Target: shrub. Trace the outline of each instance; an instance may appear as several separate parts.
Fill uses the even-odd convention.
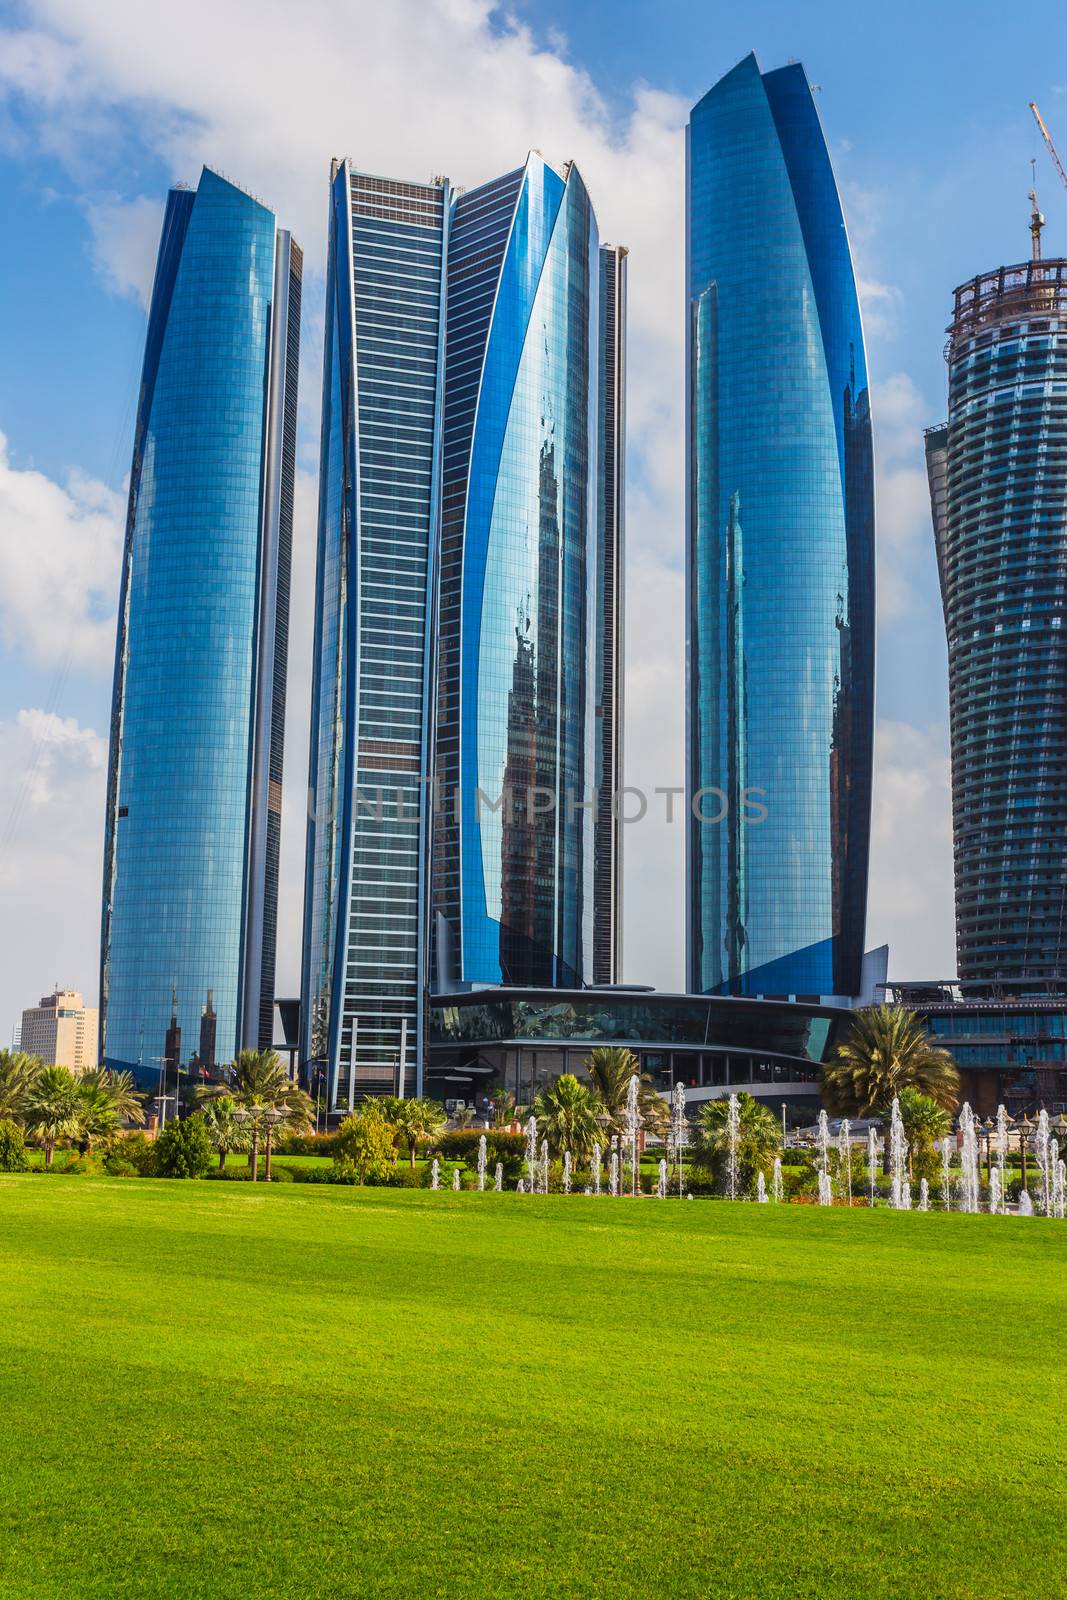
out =
[[[197,1114],[168,1125],[155,1141],[155,1171],[159,1176],[167,1178],[199,1178],[215,1165],[215,1152],[201,1115]]]
[[[336,1133],[310,1134],[285,1133],[274,1141],[274,1152],[278,1154],[304,1156],[318,1156],[331,1157],[336,1154],[338,1141]]]
[[[303,1168],[292,1169],[294,1182],[316,1184],[334,1184],[353,1187],[357,1182],[357,1174],[353,1165],[342,1160],[329,1167]]]
[[[108,1176],[117,1177],[136,1177],[140,1176],[138,1169],[133,1163],[115,1154],[107,1158],[104,1163],[104,1171]]]
[[[346,1117],[337,1131],[337,1148],[334,1154],[334,1162],[339,1166],[351,1166],[356,1173],[358,1183],[366,1182],[368,1178],[379,1178],[393,1169],[396,1158],[395,1131],[375,1106],[370,1105],[363,1111]]]
[[[29,1169],[29,1163],[22,1131],[13,1121],[0,1119],[0,1172],[23,1172]]]
[[[155,1144],[140,1130],[127,1133],[112,1144],[109,1150],[109,1161],[117,1161],[131,1165],[139,1176],[151,1176],[155,1169]]]

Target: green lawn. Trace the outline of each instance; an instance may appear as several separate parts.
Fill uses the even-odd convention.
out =
[[[1067,1459],[1060,1392],[1067,1309],[1067,1227],[1038,1219],[464,1194],[26,1176],[0,1180],[0,1597],[193,1597],[522,1596],[891,1600],[1061,1596],[1066,1588]]]

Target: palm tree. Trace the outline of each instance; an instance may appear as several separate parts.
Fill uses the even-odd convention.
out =
[[[656,1092],[648,1075],[640,1073],[640,1064],[634,1053],[626,1047],[597,1047],[591,1051],[585,1063],[592,1086],[599,1099],[611,1133],[622,1134],[625,1130],[625,1114],[630,1081],[635,1074],[639,1077],[638,1110],[644,1131],[663,1135],[669,1123],[669,1111],[665,1101]]]
[[[41,1059],[21,1051],[4,1050],[0,1050],[0,1120],[21,1121],[30,1092],[43,1066]]]
[[[950,1114],[929,1096],[909,1087],[902,1090],[898,1097],[899,1110],[908,1146],[908,1162],[909,1176],[916,1177],[915,1163],[918,1159],[919,1176],[931,1177],[936,1167],[935,1145],[952,1131],[952,1120]]]
[[[46,1169],[52,1166],[55,1149],[61,1139],[77,1137],[80,1129],[80,1105],[78,1080],[67,1068],[58,1066],[43,1066],[28,1093],[24,1111],[24,1119],[27,1129],[44,1150]]]
[[[257,1173],[261,1125],[266,1129],[266,1179],[270,1180],[272,1143],[275,1130],[283,1125],[293,1131],[302,1131],[311,1125],[314,1107],[306,1093],[290,1081],[287,1072],[274,1050],[243,1050],[233,1065],[231,1083],[219,1082],[202,1085],[196,1092],[200,1101],[229,1098],[239,1107],[250,1114],[251,1142],[248,1161],[253,1173]]]
[[[547,1140],[550,1150],[557,1155],[568,1149],[583,1161],[591,1156],[594,1145],[601,1142],[600,1114],[601,1106],[597,1093],[570,1073],[565,1073],[540,1091],[533,1101],[532,1112],[537,1120],[539,1136]]]
[[[219,1170],[224,1171],[228,1154],[249,1150],[251,1137],[247,1126],[242,1126],[234,1116],[235,1102],[230,1096],[219,1096],[208,1100],[202,1109],[205,1130],[213,1146],[219,1154]]]
[[[737,1095],[738,1131],[736,1150],[738,1191],[743,1194],[750,1190],[760,1170],[769,1175],[775,1155],[781,1150],[781,1126],[777,1116],[768,1106],[746,1092]],[[729,1151],[728,1125],[729,1113],[729,1098],[724,1096],[704,1103],[698,1114],[696,1126],[696,1164],[710,1168],[717,1175],[722,1173]]]
[[[85,1153],[91,1153],[94,1140],[107,1138],[117,1132],[119,1125],[119,1118],[114,1102],[98,1072],[81,1076],[77,1081],[78,1107],[78,1140]]]
[[[137,1090],[132,1074],[127,1071],[117,1071],[104,1067],[98,1067],[82,1073],[79,1081],[83,1095],[91,1088],[98,1088],[108,1099],[120,1123],[141,1126],[145,1123],[144,1095]]]
[[[401,1139],[407,1142],[411,1170],[415,1170],[416,1162],[416,1152],[419,1141],[433,1139],[444,1125],[446,1119],[443,1107],[434,1101],[422,1097],[395,1101],[387,1118],[396,1128]]]
[[[865,1008],[855,1014],[850,1036],[836,1051],[822,1071],[822,1097],[828,1110],[838,1115],[855,1116],[887,1115],[893,1099],[910,1087],[948,1111],[955,1111],[959,1096],[959,1075],[948,1051],[932,1044],[919,1018],[907,1008],[883,1005]]]
[[[492,1122],[494,1127],[502,1129],[512,1122],[519,1120],[519,1108],[516,1103],[515,1096],[501,1086],[494,1091],[490,1097],[492,1108]]]

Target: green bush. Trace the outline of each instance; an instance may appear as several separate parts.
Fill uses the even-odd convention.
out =
[[[341,1162],[329,1167],[303,1168],[292,1169],[293,1181],[299,1183],[324,1184],[351,1186],[356,1185],[358,1180],[355,1168],[349,1163]]]
[[[406,1162],[378,1175],[368,1175],[366,1182],[370,1186],[411,1189],[422,1187],[422,1175],[419,1168],[412,1170]]]
[[[13,1122],[5,1119],[0,1121],[0,1172],[23,1172],[29,1170],[29,1161],[21,1128]]]
[[[168,1125],[155,1141],[155,1171],[158,1176],[179,1179],[199,1178],[214,1166],[217,1158],[201,1115],[197,1114]]]
[[[140,1177],[139,1169],[131,1162],[113,1154],[104,1161],[104,1171],[108,1176],[117,1177]]]
[[[286,1155],[333,1157],[339,1146],[336,1133],[310,1134],[302,1134],[288,1133],[275,1140],[274,1147],[276,1153]]]
[[[139,1176],[151,1176],[155,1169],[155,1144],[140,1129],[127,1133],[112,1143],[109,1152],[108,1161],[117,1161],[131,1165]]]

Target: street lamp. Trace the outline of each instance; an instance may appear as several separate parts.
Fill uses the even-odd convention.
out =
[[[242,1127],[251,1126],[253,1140],[251,1165],[252,1171],[251,1181],[255,1183],[258,1179],[259,1140],[261,1128],[266,1128],[266,1162],[265,1181],[271,1181],[271,1143],[273,1132],[279,1123],[286,1119],[287,1112],[280,1107],[255,1104],[249,1108],[238,1106],[233,1112],[234,1120]]]
[[[1029,1138],[1034,1130],[1035,1125],[1025,1114],[1017,1121],[1016,1126],[1019,1132],[1020,1148],[1022,1171],[1022,1190],[1026,1190],[1028,1186],[1027,1181],[1027,1149]]]

